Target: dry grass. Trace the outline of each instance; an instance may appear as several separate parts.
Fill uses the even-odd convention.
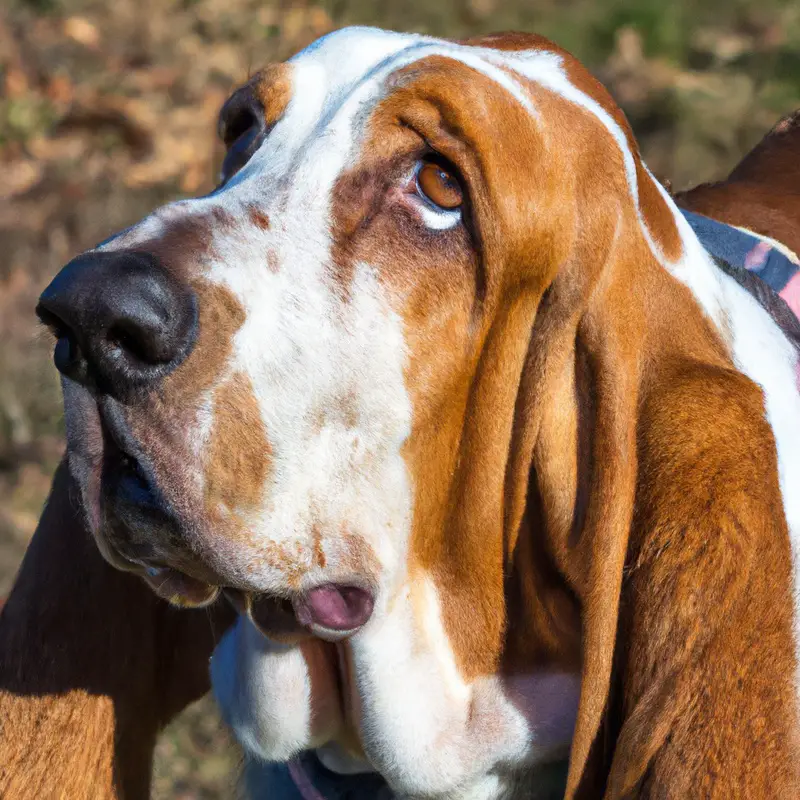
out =
[[[800,105],[800,6],[779,0],[671,0],[436,0],[338,0],[320,3],[237,0],[7,0],[0,12],[0,375],[0,594],[6,592],[35,523],[61,448],[60,400],[47,340],[37,332],[32,310],[38,293],[66,260],[168,199],[209,190],[220,155],[214,140],[216,111],[230,90],[262,63],[285,56],[334,27],[355,22],[455,36],[512,28],[535,30],[551,36],[583,58],[607,84],[630,116],[649,164],[660,177],[669,177],[676,188],[723,175],[781,114]],[[156,798],[232,798],[238,755],[207,700],[191,709],[164,734],[158,750],[153,789]]]

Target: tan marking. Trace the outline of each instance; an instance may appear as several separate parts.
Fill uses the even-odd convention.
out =
[[[266,125],[271,126],[281,118],[292,96],[291,65],[283,63],[269,65],[257,73],[250,81],[256,97],[263,106]]]
[[[192,352],[184,364],[163,382],[163,396],[180,396],[182,406],[189,399],[195,398],[204,390],[211,387],[224,371],[233,353],[233,337],[245,321],[246,313],[239,299],[227,288],[201,279],[191,282],[197,298],[199,317],[198,337]]]
[[[513,238],[506,222],[495,211],[509,206],[509,199],[529,195],[531,186],[553,184],[542,168],[542,146],[526,112],[495,91],[495,83],[446,58],[434,57],[415,64],[395,76],[396,90],[375,110],[362,162],[378,192],[382,175],[396,175],[412,165],[425,140],[454,162],[465,177],[470,190],[471,212],[483,247],[476,253],[464,227],[432,236],[399,201],[375,217],[367,239],[351,204],[342,232],[354,231],[348,242],[348,257],[383,266],[386,284],[404,297],[403,315],[410,358],[406,379],[415,412],[414,430],[404,453],[416,486],[426,488],[415,497],[411,569],[434,573],[440,594],[444,624],[464,678],[496,672],[502,648],[505,624],[503,540],[487,532],[502,529],[502,464],[507,456],[502,437],[510,435],[515,370],[520,370],[527,338],[510,334],[510,319],[531,322],[536,301],[515,304],[512,290],[508,308],[496,309],[500,293],[516,276],[502,274],[505,260],[543,269],[541,275],[531,275],[530,283],[544,288],[551,276],[548,258],[536,258],[537,248],[556,255],[549,230],[542,231],[540,241]],[[503,118],[520,133],[514,142],[504,142],[503,159],[515,169],[499,164],[488,134],[491,119]],[[492,313],[509,318],[507,325],[498,320],[492,336],[480,305],[492,303]],[[348,197],[370,197],[369,181],[355,176],[349,180],[360,189]],[[481,88],[481,103],[465,109],[462,97],[474,95]],[[482,432],[488,429],[498,432],[509,431],[491,443]],[[531,228],[516,225],[514,236]],[[496,373],[499,365],[510,372]]]
[[[183,476],[192,458],[187,452],[186,433],[196,425],[196,418],[204,392],[212,387],[227,367],[233,352],[233,337],[245,320],[245,311],[236,297],[225,287],[211,284],[203,280],[192,281],[198,304],[198,336],[192,351],[185,362],[163,380],[157,391],[149,397],[144,414],[131,409],[127,416],[128,422],[137,438],[151,457],[159,479],[166,487],[175,486],[175,501],[187,490]]]
[[[315,522],[312,527],[312,536],[315,566],[323,570],[326,567],[327,561],[323,546],[323,537],[321,528],[319,524]]]
[[[175,275],[189,284],[195,292],[198,312],[197,338],[189,356],[174,372],[166,376],[140,407],[125,408],[126,418],[133,434],[147,454],[160,488],[178,513],[189,519],[206,519],[203,498],[196,495],[191,469],[187,467],[197,462],[191,440],[206,392],[213,387],[228,367],[233,353],[233,337],[245,320],[244,308],[232,292],[224,286],[209,283],[198,275],[209,259],[215,256],[211,231],[215,225],[228,225],[226,217],[203,214],[172,222],[161,238],[143,243],[140,248],[152,253]],[[197,463],[193,469],[199,471],[203,468]]]
[[[213,426],[207,450],[205,476],[205,503],[208,508],[215,509],[220,503],[232,511],[242,511],[257,506],[263,498],[269,476],[271,461],[271,447],[249,377],[243,373],[236,373],[213,393]]]

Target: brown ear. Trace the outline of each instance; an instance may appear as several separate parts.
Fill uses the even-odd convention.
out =
[[[765,419],[761,391],[745,377],[724,368],[666,356],[644,378],[629,361],[611,319],[587,315],[579,326],[574,349],[564,348],[562,369],[545,368],[536,353],[536,331],[525,376],[527,402],[533,407],[549,397],[548,408],[533,425],[531,408],[518,437],[530,439],[531,486],[511,481],[508,488],[520,518],[525,499],[538,508],[538,522],[555,561],[577,597],[582,614],[582,689],[570,760],[566,797],[798,797],[797,733],[791,556],[778,479],[774,439]],[[524,469],[524,447],[517,447],[516,458]],[[536,329],[548,324],[543,307]],[[558,358],[551,338],[548,358]]]
[[[620,591],[634,503],[636,479],[636,431],[639,379],[610,316],[602,336],[603,321],[580,309],[581,319],[562,313],[556,285],[537,318],[517,409],[516,439],[507,476],[508,530],[517,531],[524,514],[529,517],[530,535],[543,539],[556,566],[580,605],[582,686],[576,730],[573,739],[567,797],[573,797],[581,781],[606,708],[613,663]]]
[[[798,776],[796,670],[790,543],[779,486],[775,442],[766,420],[761,390],[745,377],[724,369],[685,362],[661,371],[645,392],[640,415],[637,496],[622,595],[613,688],[603,737],[610,769],[605,796],[748,797],[797,797],[800,785]]]
[[[529,530],[544,546],[581,607],[582,690],[572,747],[566,797],[798,797],[797,727],[791,554],[778,477],[774,438],[765,418],[762,393],[757,386],[725,365],[726,359],[696,309],[687,308],[681,333],[672,322],[638,318],[643,311],[623,302],[612,282],[600,297],[570,315],[563,309],[558,282],[539,308],[517,405],[514,442],[506,480],[507,531]],[[663,274],[657,292],[675,308],[687,300],[685,290]],[[616,264],[617,275],[624,275],[629,298],[631,271]]]

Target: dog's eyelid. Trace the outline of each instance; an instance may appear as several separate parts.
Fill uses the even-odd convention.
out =
[[[226,120],[224,127],[222,138],[226,146],[229,147],[253,128],[257,126],[262,127],[261,122],[250,108],[244,108],[239,110],[232,119]]]
[[[249,86],[234,93],[223,106],[220,112],[218,126],[218,135],[228,148],[251,129],[256,128],[263,131],[265,127],[265,119],[263,106]]]
[[[262,105],[248,87],[234,94],[222,108],[219,118],[218,133],[225,145],[227,151],[223,162],[220,179],[222,184],[246,164],[263,142],[269,132]]]

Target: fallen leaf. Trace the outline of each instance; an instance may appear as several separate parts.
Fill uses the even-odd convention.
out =
[[[63,27],[64,35],[76,42],[90,49],[97,49],[100,41],[100,35],[98,29],[89,21],[82,17],[75,16],[67,18],[64,22]]]
[[[3,179],[0,183],[0,199],[7,199],[23,193],[38,183],[42,176],[43,169],[41,164],[31,160],[21,160],[3,165]]]

